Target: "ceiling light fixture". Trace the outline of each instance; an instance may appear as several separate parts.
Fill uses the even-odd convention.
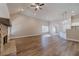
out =
[[[36,12],[42,9],[42,6],[46,4],[43,3],[33,3],[29,6],[33,8],[34,8],[34,15],[36,15]]]

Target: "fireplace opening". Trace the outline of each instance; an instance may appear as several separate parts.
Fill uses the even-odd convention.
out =
[[[7,39],[8,39],[7,35],[3,37],[3,44],[5,45],[7,43]]]

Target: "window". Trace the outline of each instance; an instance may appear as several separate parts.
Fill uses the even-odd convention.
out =
[[[48,26],[44,25],[42,27],[42,33],[46,33],[49,32]]]

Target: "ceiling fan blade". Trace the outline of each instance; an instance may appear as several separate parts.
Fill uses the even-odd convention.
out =
[[[43,8],[40,7],[39,9],[41,10]]]
[[[36,5],[40,5],[40,3],[35,3]]]
[[[40,4],[40,6],[43,6],[45,4]]]
[[[32,7],[37,7],[34,5],[29,5]]]

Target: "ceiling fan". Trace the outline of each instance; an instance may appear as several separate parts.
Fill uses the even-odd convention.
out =
[[[35,11],[41,10],[42,8],[42,6],[46,5],[43,3],[33,3],[29,6],[33,8],[34,8]]]
[[[34,12],[35,10],[34,14],[36,14],[36,11],[41,10],[43,5],[46,5],[43,3],[31,3],[30,7],[34,8]],[[16,12],[12,14],[11,13],[12,17],[15,15],[19,14],[24,11],[24,8],[18,8]]]

